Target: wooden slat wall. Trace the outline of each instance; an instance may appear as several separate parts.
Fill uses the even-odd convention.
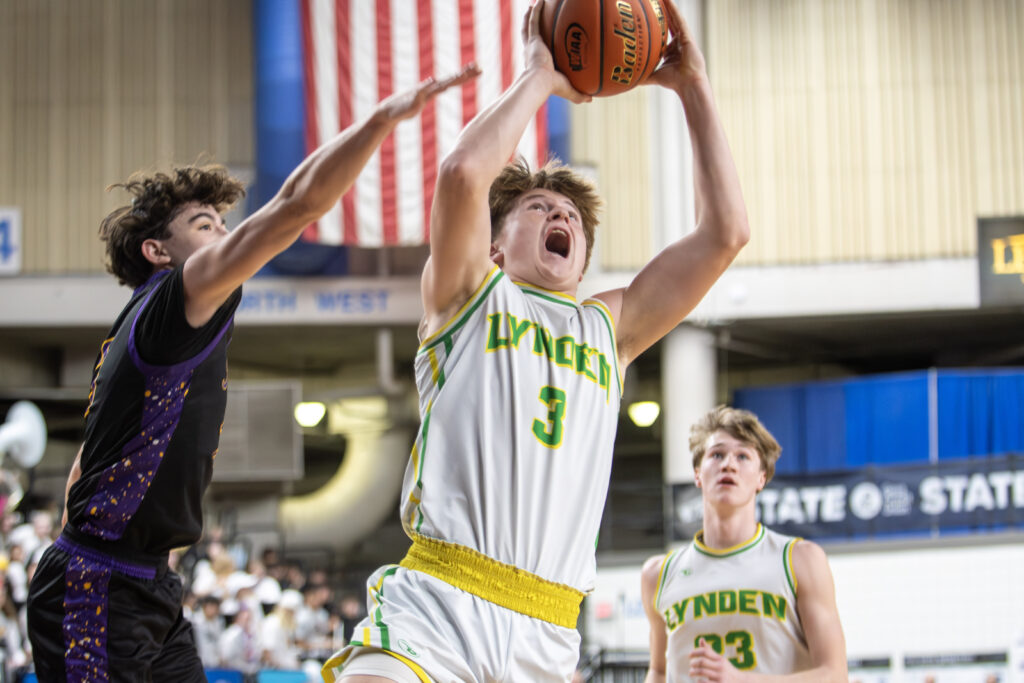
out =
[[[596,167],[599,193],[606,200],[596,241],[600,267],[606,270],[630,270],[642,267],[650,257],[652,212],[650,203],[651,171],[651,145],[647,123],[649,116],[647,91],[640,88],[612,98],[597,98],[584,107],[571,107],[571,145],[572,163]]]
[[[102,270],[102,245],[96,233],[101,217],[125,200],[124,193],[104,193],[104,188],[138,170],[166,169],[175,164],[211,161],[246,168],[253,164],[252,14],[250,0],[5,0],[0,3],[0,175],[0,204],[22,207],[24,238],[23,272],[31,273],[72,273]]]
[[[764,264],[973,256],[977,216],[1024,214],[1024,3],[1013,0],[708,0],[705,51],[720,106],[739,167],[753,227],[753,237],[740,262]]]

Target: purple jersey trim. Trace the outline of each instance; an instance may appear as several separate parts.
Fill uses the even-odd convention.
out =
[[[216,336],[199,354],[185,361],[168,366],[151,365],[142,360],[137,351],[135,340],[136,324],[158,285],[151,289],[138,309],[132,321],[128,344],[130,354],[135,365],[146,378],[140,433],[128,442],[122,451],[122,458],[104,471],[98,485],[84,511],[84,520],[78,524],[82,531],[107,540],[117,540],[121,538],[148,491],[180,419],[193,372],[211,353],[229,329],[233,316],[226,321]],[[153,276],[162,276],[171,271],[163,271]]]
[[[146,377],[141,432],[125,445],[121,458],[102,473],[100,482],[84,511],[84,520],[78,524],[81,530],[107,540],[120,539],[148,491],[179,421],[188,391],[193,367]]]
[[[215,348],[227,331],[233,320],[233,315],[229,317],[213,340],[194,357],[169,366],[158,366],[147,363],[139,356],[136,344],[136,332],[138,320],[159,285],[151,287],[142,304],[138,308],[132,321],[128,343],[129,351],[135,365],[144,375],[188,369],[189,372],[203,362]],[[161,271],[150,278],[147,284],[156,277],[166,274],[172,271]]]

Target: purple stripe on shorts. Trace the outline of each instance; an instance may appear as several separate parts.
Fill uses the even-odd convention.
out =
[[[74,682],[96,683],[108,681],[107,632],[108,590],[111,568],[81,555],[69,552],[70,556],[65,575],[66,582],[64,604],[65,614],[62,625],[65,648],[65,663],[66,679],[69,683]]]
[[[60,549],[69,555],[118,572],[123,575],[139,579],[154,580],[158,574],[156,566],[127,562],[93,549],[75,543],[60,535],[54,543]]]

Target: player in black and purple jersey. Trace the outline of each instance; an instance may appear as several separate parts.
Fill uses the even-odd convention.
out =
[[[202,532],[201,498],[210,481],[226,406],[227,348],[243,282],[297,239],[302,230],[329,210],[350,187],[371,155],[399,121],[414,116],[437,94],[478,74],[472,65],[444,81],[427,80],[414,89],[383,100],[369,116],[311,154],[289,177],[277,195],[229,234],[221,215],[244,194],[242,186],[219,167],[176,169],[173,173],[138,176],[119,186],[134,196],[131,204],[113,211],[103,222],[100,232],[106,243],[109,271],[135,291],[104,341],[94,370],[84,441],[68,478],[63,533],[42,557],[29,588],[28,627],[39,681],[206,681],[188,621],[182,616],[182,582],[167,566],[168,551],[197,542]]]

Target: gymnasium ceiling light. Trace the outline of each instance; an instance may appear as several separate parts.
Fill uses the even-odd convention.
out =
[[[320,402],[299,402],[294,409],[294,416],[297,423],[304,428],[309,428],[317,426],[323,418],[326,412],[326,407],[324,403]]]
[[[654,401],[639,401],[630,404],[627,409],[627,413],[635,425],[639,427],[649,427],[656,421],[660,413],[660,406],[658,402]]]

